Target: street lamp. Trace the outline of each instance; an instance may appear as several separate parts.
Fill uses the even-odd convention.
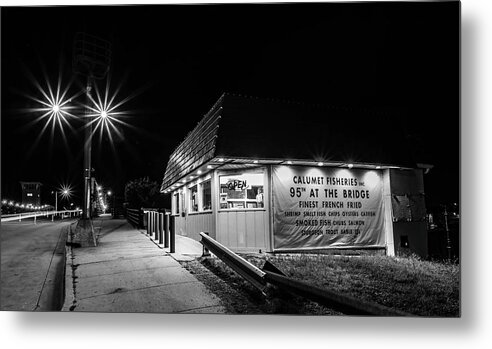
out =
[[[55,212],[59,211],[58,210],[58,194],[60,193],[62,197],[62,198],[67,199],[71,197],[72,192],[71,187],[66,185],[62,185],[61,188],[51,192],[53,193],[51,194],[55,194]]]
[[[113,195],[112,191],[108,191],[107,194],[108,196],[112,196],[112,203],[111,207],[113,218],[114,218],[116,210],[115,212],[115,195]]]
[[[77,226],[74,237],[74,241],[80,240],[83,246],[88,242],[90,246],[95,244],[95,240],[92,225],[90,221],[91,207],[91,197],[92,169],[91,160],[92,138],[99,128],[101,133],[100,142],[103,132],[107,131],[111,142],[112,138],[110,131],[114,131],[119,137],[123,139],[121,132],[116,128],[115,124],[130,126],[124,122],[117,117],[126,113],[117,110],[121,106],[137,94],[132,95],[118,102],[115,101],[116,94],[108,97],[109,87],[109,77],[107,81],[106,95],[101,98],[95,80],[105,78],[109,70],[111,57],[111,44],[107,41],[85,33],[77,33],[74,40],[73,53],[73,68],[75,73],[80,74],[86,79],[85,89],[79,92],[71,98],[67,98],[69,86],[64,89],[61,88],[61,76],[58,80],[58,86],[52,89],[47,79],[47,90],[37,81],[33,81],[43,97],[41,98],[26,96],[42,106],[31,111],[43,112],[32,122],[47,121],[45,125],[32,146],[36,146],[46,129],[51,125],[52,135],[57,124],[61,130],[64,141],[68,147],[63,126],[68,126],[75,134],[75,129],[69,124],[68,117],[76,118],[70,111],[74,108],[68,105],[72,100],[82,94],[86,96],[84,123],[84,149],[83,172],[84,188],[82,212],[82,217]],[[93,86],[96,92],[93,97]],[[69,191],[60,193],[67,195]]]

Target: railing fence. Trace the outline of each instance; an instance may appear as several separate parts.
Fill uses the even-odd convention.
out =
[[[36,224],[38,217],[47,217],[51,216],[52,222],[56,216],[60,216],[62,219],[76,217],[81,215],[82,210],[64,210],[62,211],[47,211],[27,212],[14,214],[4,215],[1,216],[1,222],[18,221],[20,222],[24,219],[28,219],[33,218],[34,224]]]

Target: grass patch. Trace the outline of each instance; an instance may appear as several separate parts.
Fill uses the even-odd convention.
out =
[[[278,292],[271,292],[267,298],[256,288],[251,284],[240,276],[219,259],[215,258],[201,258],[193,263],[189,263],[184,267],[194,270],[195,276],[202,282],[215,294],[219,297],[229,314],[277,314],[300,315],[342,315],[342,314],[313,302],[294,296]],[[208,275],[195,264],[199,264],[201,268],[205,268],[214,276]],[[255,258],[256,263],[263,265],[261,259]]]
[[[349,295],[362,300],[373,302],[420,316],[433,317],[456,317],[460,316],[459,277],[459,264],[424,261],[414,256],[406,257],[366,256],[355,257],[345,256],[298,254],[300,255],[244,255],[242,256],[260,268],[267,259],[289,277],[323,288]],[[265,309],[269,313],[287,313],[330,314],[329,309],[309,303],[300,303],[298,299],[294,301],[280,302],[274,310]],[[214,271],[235,279],[237,283],[241,282],[241,287],[248,287],[246,281],[239,281],[240,277],[219,260],[214,258],[206,263],[213,263]],[[284,309],[285,303],[294,305],[294,309]]]

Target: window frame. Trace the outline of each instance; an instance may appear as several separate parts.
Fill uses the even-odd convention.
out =
[[[212,212],[213,210],[213,202],[212,197],[213,199],[212,184],[212,179],[213,178],[209,177],[198,183],[199,201],[199,212]],[[210,208],[205,210],[204,205],[205,203],[204,198],[204,194],[203,185],[208,182],[210,185],[209,189],[210,191]]]
[[[218,178],[217,180],[218,188],[216,189],[217,211],[220,212],[239,212],[264,211],[268,210],[266,205],[267,199],[266,194],[267,190],[266,189],[268,181],[267,174],[268,173],[267,169],[262,167],[263,168],[248,169],[229,171],[222,171],[216,174]],[[226,176],[241,176],[246,174],[261,174],[263,178],[263,207],[254,207],[250,208],[246,207],[236,208],[221,208],[220,198],[221,190],[221,177]],[[246,198],[239,201],[244,201],[247,207],[247,188],[246,191]]]
[[[189,209],[188,211],[190,214],[195,213],[199,213],[200,211],[200,195],[198,189],[198,183],[195,183],[190,186],[187,189],[189,193],[188,207]],[[192,189],[195,188],[196,188],[196,196],[197,206],[197,210],[194,210],[193,207],[193,198]]]
[[[173,192],[172,205],[172,215],[174,216],[178,216],[183,212],[180,203],[182,200],[182,198],[180,198],[181,194],[181,190],[175,190],[177,191]]]
[[[186,185],[186,191],[190,197],[186,202],[188,206],[187,215],[193,215],[213,212],[213,201],[211,200],[211,208],[206,210],[203,207],[204,201],[202,187],[203,183],[210,182],[210,189],[211,197],[212,199],[212,178],[211,174],[208,174],[191,182]],[[196,211],[191,211],[191,189],[197,186],[197,190],[198,210]]]

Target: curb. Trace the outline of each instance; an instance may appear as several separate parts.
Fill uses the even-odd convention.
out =
[[[65,292],[64,302],[61,311],[70,311],[70,307],[75,303],[75,297],[73,283],[72,255],[72,250],[71,246],[65,246],[66,261],[65,268],[65,276],[64,280],[65,288]]]
[[[70,226],[66,226],[61,228],[59,237],[51,258],[50,264],[34,311],[60,311],[65,300],[65,291],[66,257],[66,242],[68,238]]]
[[[72,263],[73,255],[71,243],[72,239],[72,228],[73,224],[71,224],[69,230],[67,240],[65,247],[65,261],[64,290],[64,300],[63,305],[60,311],[72,311],[70,309],[75,302],[74,276]]]

